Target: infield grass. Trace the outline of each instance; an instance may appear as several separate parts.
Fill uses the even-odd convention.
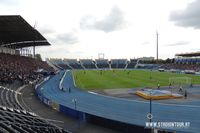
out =
[[[84,90],[88,90],[107,89],[126,88],[150,87],[157,87],[158,83],[161,86],[168,86],[169,84],[169,78],[176,77],[188,77],[192,78],[192,83],[195,84],[200,84],[200,76],[191,75],[187,74],[179,74],[168,72],[162,72],[147,70],[98,70],[74,70],[73,73],[76,85],[80,88]]]

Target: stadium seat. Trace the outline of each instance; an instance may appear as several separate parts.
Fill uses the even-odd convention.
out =
[[[36,132],[47,133],[62,133],[66,132],[66,133],[68,132],[63,130],[51,124],[44,120],[43,120],[36,116],[32,116],[31,113],[24,110],[22,111],[18,111],[14,109],[10,108],[2,107],[1,105],[0,110],[0,131],[4,132],[19,133],[32,133]]]
[[[124,69],[127,63],[127,60],[125,59],[111,59],[111,68],[119,68]]]
[[[80,59],[80,63],[82,64],[84,68],[89,69],[95,69],[96,68],[95,64],[92,59]]]
[[[127,68],[132,69],[130,68],[135,68],[135,64],[136,65],[138,60],[136,59],[130,59],[130,63],[129,61]]]
[[[96,59],[95,61],[98,68],[103,69],[109,69],[108,59]]]

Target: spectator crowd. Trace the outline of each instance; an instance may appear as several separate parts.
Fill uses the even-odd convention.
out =
[[[162,65],[161,69],[162,68],[169,70],[172,69],[187,70],[193,70],[198,72],[199,70],[200,72],[200,65],[196,64],[179,64],[169,63],[171,64],[166,64]]]
[[[38,78],[39,75],[37,71],[40,70],[44,70],[49,72],[53,72],[54,71],[52,67],[51,67],[45,62],[33,58],[20,56],[18,55],[12,55],[8,54],[0,53],[0,83],[3,83],[10,84],[14,82],[16,80],[22,81],[22,83],[27,83],[30,81],[32,81]]]

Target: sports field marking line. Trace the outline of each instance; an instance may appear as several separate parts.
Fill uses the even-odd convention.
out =
[[[188,107],[196,108],[200,108],[200,106],[196,105],[183,105],[171,104],[163,103],[153,102],[153,104],[161,105],[174,106]],[[108,96],[97,93],[90,91],[88,91],[88,93],[101,96],[115,99],[120,99],[115,97],[109,96]],[[134,101],[135,102],[144,103],[148,103],[150,102],[143,101],[133,100],[125,99],[121,99],[121,100],[133,102]]]

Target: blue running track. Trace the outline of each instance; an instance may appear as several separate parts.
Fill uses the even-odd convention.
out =
[[[81,90],[77,88],[74,84],[73,76],[71,71],[68,71],[64,79],[63,86],[67,91],[61,91],[59,88],[59,83],[65,71],[60,71],[59,73],[51,78],[40,86],[39,93],[43,96],[55,102],[67,107],[74,109],[74,104],[72,101],[73,97],[77,99],[77,107],[76,105],[78,111],[109,119],[131,124],[142,126],[145,126],[145,123],[149,121],[146,116],[149,111],[149,102],[140,101],[124,99],[105,96],[89,93]],[[190,126],[187,128],[172,128],[179,132],[189,132],[200,133],[200,101],[196,101],[198,102],[194,105],[174,104],[164,104],[156,102],[153,102],[152,105],[153,122],[190,122]],[[69,86],[71,89],[71,93],[68,92]]]

